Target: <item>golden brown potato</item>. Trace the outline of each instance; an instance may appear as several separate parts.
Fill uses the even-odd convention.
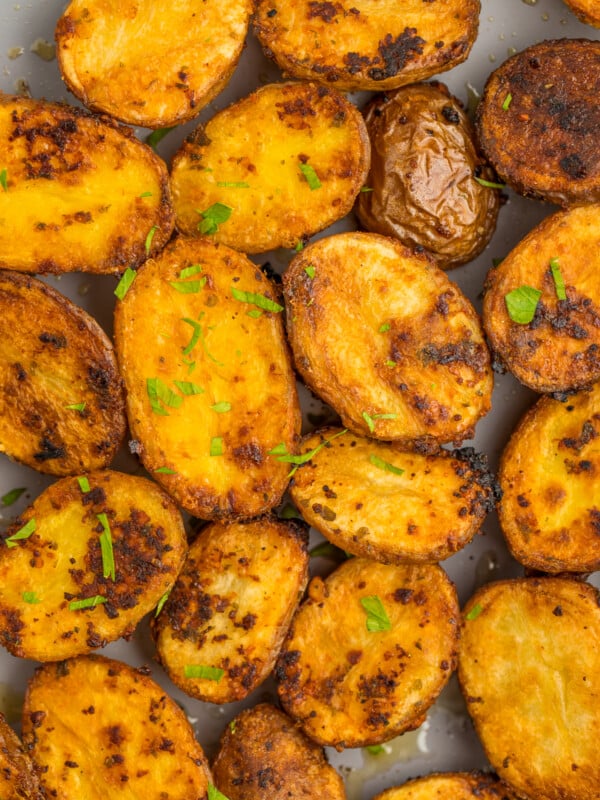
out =
[[[477,36],[480,6],[479,0],[444,0],[440,3],[420,0],[406,0],[400,5],[389,1],[374,3],[358,0],[346,8],[339,3],[304,0],[256,0],[254,28],[267,56],[273,58],[284,73],[295,77],[319,81],[343,90],[385,90],[421,80],[452,68],[466,59]]]
[[[207,702],[224,703],[241,700],[263,682],[272,669],[293,615],[306,586],[308,575],[307,532],[293,521],[285,522],[274,518],[265,517],[246,523],[214,523],[202,530],[191,547],[185,566],[161,612],[152,622],[152,630],[157,646],[158,657],[173,682],[190,695]]]
[[[309,387],[338,412],[344,425],[357,433],[414,446],[414,439],[429,445],[469,438],[478,419],[489,411],[492,379],[489,355],[475,310],[465,296],[429,259],[388,238],[368,233],[347,233],[329,237],[308,246],[294,258],[283,277],[289,336],[297,368]]]
[[[421,725],[428,709],[447,682],[454,668],[459,631],[459,612],[455,588],[441,568],[436,565],[389,566],[355,556],[345,562],[324,580],[317,577],[310,582],[309,595],[294,619],[276,668],[279,694],[284,708],[316,742],[341,748],[378,744]]]
[[[491,346],[511,372],[523,383],[538,392],[559,392],[582,388],[598,380],[600,373],[600,205],[589,205],[559,212],[545,219],[526,236],[499,265],[491,269],[486,279],[483,309],[483,322]]]
[[[137,273],[137,278],[115,313],[116,348],[127,390],[129,424],[144,465],[187,511],[205,519],[254,517],[278,505],[288,482],[289,467],[268,453],[283,443],[286,450],[293,450],[299,432],[300,414],[295,384],[286,344],[276,291],[263,273],[242,254],[205,239],[179,239]]]
[[[65,478],[48,487],[2,536],[0,552],[0,641],[13,655],[44,661],[53,661],[90,651],[122,636],[130,636],[140,619],[154,607],[174,583],[185,557],[187,545],[181,517],[176,507],[164,492],[147,479],[110,471],[100,471],[76,478]]]
[[[577,17],[583,22],[595,27],[600,27],[600,9],[596,0],[563,0],[566,4]]]
[[[38,777],[29,756],[25,751],[17,736],[5,720],[4,716],[0,712],[0,797],[4,800],[42,800]]]
[[[93,318],[55,290],[34,278],[0,270],[0,378],[2,385],[0,396],[0,451],[39,471],[56,475],[66,475],[107,466],[115,455],[124,437],[126,425],[123,387],[111,342]]]
[[[222,736],[219,750],[212,766],[216,786],[230,800],[287,800],[291,798],[313,798],[317,800],[345,800],[346,795],[342,778],[327,762],[323,750],[303,734],[289,717],[270,704],[264,703],[241,712],[231,722]]]
[[[533,800],[596,800],[600,778],[596,739],[600,716],[598,681],[600,676],[600,598],[595,587],[574,580],[561,578],[504,580],[483,586],[465,606],[463,633],[459,656],[459,678],[469,711],[489,760],[495,770],[518,794]]]
[[[510,791],[507,785],[503,783],[493,774],[480,772],[462,773],[438,773],[407,781],[403,785],[388,789],[377,795],[372,800],[474,800],[516,800],[516,796]]]
[[[472,126],[460,103],[443,84],[435,82],[403,87],[391,93],[376,96],[367,108],[365,116],[371,144],[371,163],[366,190],[359,194],[356,211],[361,224],[370,231],[399,238],[407,247],[424,247],[442,269],[448,269],[470,261],[482,251],[494,232],[499,208],[499,192],[478,182],[478,178],[491,182],[495,180],[492,170],[486,167],[476,148]]]
[[[0,192],[0,267],[24,272],[55,273],[78,271],[94,273],[120,273],[126,266],[135,267],[160,250],[169,239],[174,225],[166,165],[148,147],[137,140],[129,129],[119,126],[108,118],[98,118],[66,105],[7,95],[0,93],[0,146],[6,189]]]
[[[71,0],[56,26],[57,57],[62,76],[70,90],[90,109],[103,112],[130,124],[155,128],[169,126],[191,119],[225,87],[239,59],[246,35],[250,10],[250,0],[239,0],[226,4],[181,0],[159,3],[147,0]]]
[[[208,800],[209,772],[203,752],[184,713],[149,676],[148,668],[135,669],[124,663],[94,655],[89,655],[40,667],[30,682],[26,696],[23,717],[23,740],[40,772],[44,796],[65,800],[115,800],[125,798],[162,798],[170,800]]]
[[[217,114],[186,141],[173,160],[171,177],[177,228],[189,236],[208,234],[218,241],[247,253],[256,253],[280,247],[292,247],[346,215],[366,178],[370,156],[369,140],[364,121],[356,107],[337,91],[310,83],[268,84]],[[219,208],[223,216],[214,216]]]
[[[598,537],[600,530],[600,457],[595,440],[600,434],[600,384],[596,384],[590,392],[582,392],[563,402],[547,397],[540,399],[520,421],[502,455],[499,478],[502,489],[502,498],[499,508],[501,526],[513,556],[527,567],[549,573],[570,572],[591,572],[600,569],[600,549]]]
[[[600,110],[597,100],[600,89],[600,42],[580,39],[563,39],[536,43],[508,59],[489,76],[477,113],[477,127],[481,149],[503,180],[519,193],[565,206],[600,201],[600,157],[596,142],[596,133],[600,126]]]

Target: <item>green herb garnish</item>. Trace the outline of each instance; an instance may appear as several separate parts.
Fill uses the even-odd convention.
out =
[[[210,445],[209,456],[222,456],[223,452],[223,437],[214,437],[211,440]]]
[[[508,313],[511,320],[519,324],[529,324],[533,319],[535,314],[539,299],[543,295],[541,291],[530,286],[524,285],[513,290],[505,295],[505,301]]]
[[[379,327],[378,332],[380,333],[384,333],[389,331],[391,327],[391,323],[384,323]]]
[[[145,198],[152,197],[152,192],[148,191],[146,191],[137,196],[141,199]]]
[[[360,188],[360,193],[366,193],[373,192],[374,190],[372,187],[364,186]]]
[[[29,604],[37,604],[41,602],[41,600],[36,592],[30,591],[22,591],[22,597],[23,601]]]
[[[100,542],[103,567],[103,577],[106,578],[110,577],[114,583],[115,579],[115,567],[113,547],[111,530],[106,513],[101,513],[96,515],[102,526],[103,531],[100,537]]]
[[[385,366],[389,367],[393,367],[397,366],[397,362],[396,362],[392,360],[388,360],[385,362]]]
[[[70,410],[75,410],[81,413],[82,412],[84,411],[86,406],[86,402],[82,402],[78,403],[70,404],[64,407],[67,409]]]
[[[373,454],[369,454],[369,459],[370,463],[382,470],[398,475],[402,475],[404,473],[404,469],[399,468]]]
[[[227,221],[230,217],[233,209],[225,204],[218,202],[212,205],[204,211],[195,210],[202,218],[198,225],[198,230],[205,235],[214,235],[218,230],[219,226]]]
[[[158,468],[154,470],[155,473],[173,475],[178,473],[174,470],[165,466]]]
[[[159,615],[167,600],[171,592],[171,588],[163,594],[158,603],[155,610],[155,618]]]
[[[481,605],[477,602],[465,616],[465,619],[470,621],[476,619],[481,613],[483,609]]]
[[[157,230],[158,230],[158,226],[154,225],[150,230],[147,235],[145,242],[145,251],[147,256],[149,255],[153,239]]]
[[[208,788],[208,800],[230,800],[213,785],[209,783]],[[229,725],[234,724],[235,720]],[[234,729],[232,727],[232,732]]]
[[[200,341],[206,356],[219,366],[224,366],[224,364],[216,359],[208,350],[201,325],[193,319],[187,318],[182,318],[181,320],[193,328],[192,338],[186,347],[182,349],[183,355],[189,355],[198,342]],[[200,320],[204,315],[203,311],[199,318]]]
[[[146,136],[145,141],[148,145],[154,149],[159,143],[169,132],[173,130],[175,126],[171,126],[155,130]]]
[[[0,500],[3,506],[6,507],[10,506],[16,502],[26,490],[25,486],[11,490],[2,496]]]
[[[87,598],[81,600],[73,601],[69,603],[69,610],[74,611],[89,608],[93,608],[98,605],[103,604],[107,602],[107,598],[100,595],[95,595],[95,596]]]
[[[221,401],[210,406],[211,410],[215,411],[217,413],[225,413],[230,411],[232,407],[230,402],[225,401]]]
[[[4,191],[5,192],[9,191],[8,190],[8,181],[7,174],[8,176],[7,170],[8,169],[4,168],[0,171],[0,185]]]
[[[179,280],[175,281],[168,281],[169,285],[181,293],[198,293],[202,287],[203,288],[207,281],[206,275],[199,280],[189,281],[184,279],[191,277],[200,273],[203,269],[201,265],[192,265],[181,270],[179,274]]]
[[[507,111],[509,108],[512,101],[512,94],[509,92],[506,96],[503,103],[502,104],[502,110]]]
[[[283,306],[280,305],[272,300],[261,294],[244,291],[231,286],[232,297],[240,302],[253,304],[266,311],[277,313],[283,311]]]
[[[299,167],[308,184],[311,191],[319,189],[322,185],[320,180],[315,170],[311,165],[303,163],[299,163]]]
[[[484,187],[488,188],[503,189],[505,188],[505,184],[490,181],[483,179],[479,177],[474,177],[474,180]]]
[[[384,746],[379,744],[380,745],[371,745],[364,747],[370,755],[378,755],[382,753],[386,752]]]
[[[224,674],[224,670],[220,668],[203,665],[184,665],[184,676],[187,678],[197,678],[206,679],[219,682]]]
[[[259,309],[249,309],[246,313],[246,315],[250,317],[255,319],[260,317],[263,315],[263,311]]]
[[[82,493],[86,493],[90,492],[90,486],[88,478],[85,476],[79,476],[77,480],[79,487]]]
[[[6,544],[9,548],[17,546],[18,541],[27,539],[36,531],[36,522],[35,518],[31,518],[26,524],[5,540]]]
[[[303,519],[296,507],[288,503],[278,512],[278,517],[285,520],[294,519]]]
[[[293,475],[299,466],[308,462],[324,447],[328,445],[331,441],[348,432],[346,428],[322,442],[316,447],[309,451],[301,455],[290,454],[287,450],[286,444],[282,442],[267,453],[276,456],[278,461],[289,463],[296,465],[294,469],[290,472],[290,476]]]
[[[206,391],[201,387],[193,382],[187,381],[174,381],[175,386],[180,390],[183,395],[187,396],[191,396],[203,394]]]
[[[183,402],[183,398],[175,393],[162,381],[158,378],[147,378],[146,385],[147,393],[151,406],[153,412],[160,415],[166,416],[170,415],[161,403],[171,408],[179,408]]]
[[[555,286],[556,293],[558,300],[566,300],[567,298],[565,286],[558,259],[557,257],[550,259],[550,267]]]
[[[316,271],[314,265],[310,265],[304,268],[304,270],[309,277],[309,278],[313,279]]]
[[[250,186],[247,182],[241,181],[237,182],[231,181],[217,181],[217,187],[224,188],[250,188]]]
[[[366,411],[361,414],[366,423],[368,427],[370,432],[373,432],[375,428],[375,420],[380,419],[396,419],[398,415],[394,413],[386,413],[369,415]]]
[[[131,268],[127,267],[114,291],[114,295],[120,300],[122,301],[136,278],[137,272]]]
[[[386,611],[381,600],[377,595],[360,598],[360,602],[367,615],[366,625],[368,632],[379,632],[391,629],[391,623]]]

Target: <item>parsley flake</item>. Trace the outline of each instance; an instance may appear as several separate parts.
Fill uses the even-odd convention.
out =
[[[193,382],[187,381],[174,381],[175,386],[180,390],[183,395],[187,396],[191,396],[203,394],[206,391],[201,387]]]
[[[399,468],[388,462],[380,458],[374,454],[370,454],[369,459],[370,463],[382,470],[398,475],[402,475],[404,473],[404,469]]]
[[[304,270],[310,279],[313,279],[316,271],[314,265],[310,265],[304,268]]]
[[[263,311],[259,309],[249,309],[246,313],[246,315],[250,317],[255,319],[260,317],[263,315]]]
[[[397,366],[397,362],[396,362],[392,360],[388,360],[385,362],[385,366],[389,367],[393,367]]]
[[[506,96],[502,104],[502,110],[507,111],[509,108],[513,98],[512,99],[512,94],[509,92]]]
[[[169,285],[181,293],[198,293],[205,285],[207,281],[207,277],[205,276],[198,280],[190,281],[184,279],[191,277],[200,273],[203,269],[201,265],[196,264],[183,269],[178,273],[179,280],[173,281],[168,281]]]
[[[184,665],[184,676],[187,678],[197,678],[206,679],[219,682],[224,674],[224,670],[220,668],[203,665]]]
[[[368,632],[379,632],[391,629],[391,623],[386,611],[381,600],[377,595],[360,598],[360,602],[367,615],[366,624]]]
[[[8,173],[6,168],[3,168],[0,172],[0,185],[3,189],[5,193],[8,191]]]
[[[137,272],[129,267],[127,267],[114,291],[114,295],[120,300],[123,300],[134,281],[137,275]]]
[[[137,196],[141,199],[145,198],[152,197],[152,192],[148,191],[146,191]]]
[[[96,607],[98,605],[103,604],[107,602],[107,598],[100,595],[97,595],[79,600],[73,601],[69,603],[69,610],[72,611]]]
[[[282,306],[263,295],[246,291],[240,290],[232,286],[231,290],[233,298],[240,302],[252,304],[266,311],[278,313],[284,310]]]
[[[11,490],[2,496],[0,500],[3,506],[6,507],[13,505],[21,496],[27,489],[24,487],[20,487]]]
[[[165,466],[158,468],[154,470],[155,473],[173,475],[178,473],[174,470]]]
[[[327,446],[331,441],[348,432],[346,428],[327,439],[311,450],[303,454],[299,455],[290,454],[287,450],[286,444],[282,442],[269,451],[268,454],[276,456],[278,461],[289,463],[296,465],[289,474],[289,477],[293,475],[299,466],[308,462],[323,448]]]
[[[170,589],[164,593],[160,599],[156,607],[155,614],[154,616],[157,617],[162,610],[172,590]]]
[[[362,416],[366,423],[368,427],[370,432],[373,432],[375,428],[375,420],[380,419],[396,419],[398,415],[394,413],[385,413],[370,415],[366,412],[362,412]]]
[[[111,530],[106,513],[101,513],[96,515],[102,526],[103,531],[100,537],[100,541],[103,569],[103,577],[106,578],[110,577],[114,583],[115,579],[115,567],[113,547]]]
[[[501,189],[505,189],[505,184],[486,180],[479,177],[474,177],[474,180],[484,187],[488,188]]]
[[[370,745],[365,747],[368,753],[375,756],[386,752],[385,747],[380,744],[378,745]]]
[[[234,181],[217,181],[217,187],[224,188],[250,188],[249,182],[241,181],[236,182]]]
[[[212,205],[204,211],[195,210],[202,218],[198,225],[198,230],[205,235],[214,235],[218,230],[219,226],[229,220],[232,212],[233,208],[222,203],[218,202]]]
[[[22,591],[22,597],[23,601],[29,604],[37,604],[41,602],[41,600],[36,592],[30,591]]]
[[[171,408],[179,408],[183,402],[183,398],[175,393],[162,381],[156,377],[154,378],[147,378],[146,385],[147,393],[150,403],[153,412],[160,415],[167,416],[169,415],[168,411],[163,407],[163,404]]]
[[[208,800],[230,800],[212,784],[208,784]],[[230,722],[230,726],[235,723],[235,721]],[[234,729],[232,727],[232,732]]]
[[[149,255],[153,239],[157,230],[160,229],[155,224],[150,230],[147,235],[145,242],[145,251],[147,256]]]
[[[27,539],[36,531],[36,522],[35,518],[31,518],[28,522],[4,541],[9,548],[17,546],[18,541]]]
[[[519,324],[528,324],[533,320],[542,291],[527,285],[523,285],[513,290],[505,295],[505,301],[508,313],[511,320]]]
[[[320,180],[313,166],[305,163],[300,163],[299,168],[307,182],[311,191],[319,189],[322,185]]]
[[[211,410],[215,411],[217,413],[225,413],[230,411],[232,407],[230,402],[225,401],[221,401],[214,404],[210,406]]]
[[[371,187],[367,186],[363,186],[360,190],[360,193],[369,193],[374,191],[375,190]]]
[[[550,267],[555,286],[556,295],[559,300],[566,300],[567,298],[565,286],[558,259],[555,257],[550,260]]]
[[[85,476],[79,476],[77,480],[79,487],[82,493],[88,493],[91,489],[88,478]]]
[[[66,409],[71,410],[75,410],[81,413],[85,410],[86,406],[86,402],[79,402],[81,403],[68,404],[70,405],[65,406]]]
[[[391,328],[391,324],[389,323],[384,323],[379,327],[378,331],[379,333],[383,333],[388,332]]]
[[[482,606],[478,603],[476,603],[465,616],[465,620],[471,621],[475,619],[480,615],[483,610]]]
[[[148,145],[154,149],[156,149],[156,147],[163,138],[171,131],[176,127],[172,126],[154,130],[146,136],[145,141]]]
[[[224,364],[216,359],[208,350],[205,340],[202,326],[194,320],[189,318],[182,318],[181,320],[193,328],[192,338],[186,347],[182,349],[183,355],[189,355],[198,342],[200,342],[207,357],[219,366],[224,366]],[[203,319],[204,313],[203,311],[199,318],[199,319]]]
[[[214,437],[211,439],[210,446],[209,454],[212,458],[212,456],[223,456],[223,437]]]

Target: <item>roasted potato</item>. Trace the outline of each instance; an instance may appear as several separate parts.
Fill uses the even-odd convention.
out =
[[[289,337],[297,369],[311,389],[336,410],[345,426],[357,433],[414,447],[414,440],[429,446],[470,437],[476,422],[489,410],[493,382],[489,356],[477,315],[467,298],[429,259],[410,250],[394,240],[374,234],[354,232],[332,236],[309,245],[294,258],[283,277]]]
[[[180,0],[164,4],[146,0],[71,0],[56,26],[57,57],[62,76],[70,90],[88,107],[134,125],[156,128],[175,125],[192,118],[225,87],[234,70],[242,50],[247,30],[250,10],[250,0],[237,0],[226,5]]]
[[[563,392],[585,387],[600,379],[600,205],[590,205],[558,212],[542,221],[515,247],[501,263],[490,270],[486,279],[483,309],[483,322],[491,346],[511,372],[523,383],[538,392]]]
[[[581,21],[597,28],[600,27],[600,9],[597,4],[596,0],[563,0],[570,9]]]
[[[494,232],[499,208],[499,191],[479,184],[478,179],[494,182],[494,175],[477,152],[472,125],[460,103],[443,84],[435,82],[428,84],[414,84],[374,98],[366,109],[365,117],[371,143],[371,161],[366,190],[360,193],[356,205],[357,215],[363,227],[370,231],[395,237],[409,247],[424,248],[442,269],[448,269],[470,261],[482,251]]]
[[[600,42],[580,39],[562,39],[535,44],[508,59],[489,76],[477,113],[477,129],[481,148],[501,178],[519,193],[565,206],[576,204],[599,202],[600,198],[600,154],[596,145],[596,132],[600,125],[600,109],[597,100],[600,89]]]
[[[220,112],[188,138],[173,160],[171,177],[177,228],[188,236],[208,234],[218,241],[247,253],[256,253],[280,247],[292,247],[346,215],[351,209],[368,171],[370,151],[368,134],[361,114],[353,104],[337,91],[310,83],[269,84]],[[218,208],[225,218],[214,219]]]
[[[184,713],[149,676],[148,668],[135,669],[124,663],[94,655],[90,655],[39,667],[28,685],[23,715],[23,740],[40,772],[44,796],[67,800],[113,800],[117,798],[160,798],[164,800],[208,800],[209,772],[203,752]]]
[[[279,695],[284,708],[316,742],[338,748],[366,746],[387,741],[422,724],[428,709],[447,682],[454,668],[459,631],[459,612],[455,588],[441,568],[436,565],[389,566],[361,558],[351,558],[324,580],[315,576],[309,586],[309,595],[294,619],[276,668]]]
[[[410,780],[400,786],[390,788],[377,795],[373,800],[474,800],[516,800],[516,796],[509,789],[507,785],[502,782],[493,774],[481,772],[456,772],[454,773],[438,773]]]
[[[156,641],[158,658],[174,683],[190,695],[207,702],[224,703],[243,699],[265,679],[272,669],[293,615],[306,586],[308,578],[307,532],[296,523],[265,517],[246,523],[214,523],[202,530],[191,547],[185,566],[161,612],[152,622],[152,631]]]
[[[267,56],[275,60],[285,74],[299,78],[319,81],[342,90],[385,90],[421,80],[450,69],[466,59],[477,35],[480,9],[480,0],[444,0],[437,2],[418,0],[405,0],[400,7],[392,2],[371,3],[366,0],[357,0],[348,9],[338,3],[325,2],[270,0],[255,0],[254,29]]]
[[[42,800],[38,777],[29,756],[25,751],[18,737],[5,720],[4,716],[0,712],[0,797],[4,800]]]
[[[115,334],[117,353],[126,385],[129,421],[136,448],[145,466],[187,511],[203,519],[249,518],[268,511],[279,503],[288,482],[289,465],[270,455],[272,449],[294,450],[300,426],[300,411],[285,339],[276,291],[264,274],[242,254],[206,239],[179,239],[143,268],[115,312]]]
[[[424,455],[358,436],[342,429],[329,428],[310,435],[303,440],[300,451],[311,455],[310,460],[295,473],[290,489],[291,496],[306,521],[342,550],[388,563],[433,563],[449,557],[468,543],[477,531],[487,512],[493,509],[496,487],[482,457],[469,450]]]
[[[147,479],[110,471],[100,471],[76,478],[65,478],[48,487],[2,536],[0,551],[0,643],[14,655],[44,661],[53,661],[90,651],[122,636],[129,636],[143,616],[154,607],[174,583],[185,557],[187,545],[181,517],[176,507],[164,492]]]
[[[233,719],[222,736],[219,749],[212,766],[216,786],[230,800],[288,800],[293,797],[320,800],[345,800],[346,795],[342,778],[327,762],[323,750],[303,734],[289,717],[270,704],[264,703],[241,712]]]
[[[94,273],[121,273],[127,266],[134,267],[161,250],[172,234],[174,222],[166,166],[148,147],[137,140],[129,129],[119,126],[106,117],[99,118],[67,105],[7,95],[0,93],[0,149],[6,189],[0,192],[0,267],[22,272],[55,273],[78,271]]]
[[[600,716],[600,697],[598,686],[600,675],[600,598],[596,589],[588,584],[565,578],[526,578],[501,581],[484,586],[468,602],[464,611],[464,626],[459,658],[459,678],[469,711],[490,762],[501,778],[511,785],[518,795],[536,800],[593,800],[599,796],[600,776],[596,739]]]
[[[526,567],[548,573],[571,572],[591,572],[600,569],[600,548],[598,538],[600,527],[600,456],[595,440],[600,434],[600,384],[596,384],[590,392],[581,392],[563,402],[547,397],[540,399],[520,421],[502,455],[499,478],[502,489],[502,499],[499,505],[500,524],[513,556]]]
[[[0,270],[0,378],[2,385],[0,396],[0,451],[36,470],[55,475],[66,475],[108,466],[124,437],[126,425],[123,387],[111,342],[93,318],[51,287],[31,277]]]

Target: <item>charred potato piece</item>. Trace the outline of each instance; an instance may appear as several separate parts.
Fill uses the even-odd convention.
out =
[[[420,0],[405,0],[400,7],[388,0],[374,4],[364,0],[358,0],[346,8],[340,3],[282,0],[256,0],[254,28],[266,54],[274,60],[285,74],[299,78],[319,81],[342,90],[385,90],[421,80],[450,69],[467,58],[478,31],[480,0],[448,0],[424,3]]]
[[[207,702],[224,703],[243,699],[265,679],[272,669],[293,615],[306,586],[308,575],[307,533],[295,523],[266,517],[246,523],[215,523],[203,529],[191,547],[185,566],[160,614],[151,623],[157,646],[158,657],[172,681],[188,694]]]
[[[597,477],[600,472],[600,457],[595,440],[600,434],[600,384],[596,384],[590,392],[582,392],[563,402],[547,397],[540,399],[520,421],[503,453],[499,475],[502,493],[499,511],[501,527],[513,556],[527,567],[549,573],[570,572],[591,572],[600,569],[600,550],[598,540],[600,520],[600,488]]]
[[[276,668],[280,698],[284,708],[316,742],[338,748],[367,746],[387,741],[422,724],[428,709],[447,682],[454,668],[459,632],[459,611],[454,586],[438,565],[390,566],[356,557],[345,562],[324,580],[316,576],[309,585],[309,597],[302,605],[293,622]]]
[[[28,685],[23,716],[23,740],[40,772],[44,796],[67,800],[112,800],[125,797],[168,798],[175,800],[208,800],[209,772],[203,752],[184,713],[149,676],[149,669],[142,667],[138,669],[111,659],[90,655],[39,667]]]
[[[518,795],[539,800],[591,800],[598,797],[600,774],[596,741],[600,715],[598,683],[600,675],[600,613],[598,592],[593,586],[573,580],[560,578],[502,580],[485,586],[467,602],[459,660],[459,678],[469,711],[489,760],[493,767]]]
[[[309,387],[338,412],[344,425],[357,433],[412,446],[415,440],[431,445],[469,437],[478,419],[489,411],[492,379],[489,355],[475,310],[459,289],[427,257],[418,255],[392,239],[369,233],[346,233],[323,239],[307,247],[294,258],[283,277],[287,314],[288,333],[297,369]]]
[[[392,93],[377,96],[366,109],[365,117],[371,143],[371,162],[366,191],[359,194],[356,211],[361,224],[369,231],[396,237],[408,247],[424,247],[442,269],[449,269],[472,260],[483,250],[494,232],[499,208],[499,191],[479,184],[477,178],[494,181],[493,171],[486,167],[476,148],[472,126],[460,103],[444,85],[436,82],[403,87]]]
[[[600,90],[600,41],[563,39],[535,44],[505,61],[488,79],[477,113],[477,127],[481,149],[501,177],[519,193],[565,206],[576,204],[599,202],[600,198],[600,154],[596,145],[596,133],[600,126],[600,108],[597,101]]]
[[[116,348],[127,390],[127,403],[130,427],[144,465],[185,510],[203,519],[248,518],[268,511],[279,503],[288,482],[289,466],[268,453],[282,444],[288,451],[294,449],[300,426],[300,411],[276,291],[263,273],[242,254],[206,239],[192,240],[180,238],[138,272],[137,278],[115,313]]]
[[[304,438],[300,452],[313,454],[309,462],[295,473],[290,490],[291,496],[305,520],[336,546],[350,553],[389,563],[434,563],[446,558],[466,545],[477,531],[485,516],[494,507],[495,485],[482,457],[466,450],[426,455],[408,451],[387,443],[381,443],[333,428],[323,430]]]
[[[361,114],[351,102],[335,90],[308,83],[286,83],[265,86],[217,114],[185,142],[173,160],[171,177],[177,228],[187,235],[211,234],[215,240],[247,253],[256,253],[280,247],[291,247],[346,215],[350,210],[367,174],[370,154],[368,134]],[[225,210],[226,220],[219,224],[213,221],[215,207]]]
[[[408,781],[401,786],[393,787],[375,796],[372,800],[474,800],[516,800],[516,796],[509,790],[508,786],[499,780],[495,775],[483,772],[441,773],[433,774]]]
[[[184,560],[187,546],[180,514],[168,496],[150,481],[122,473],[103,471],[76,478],[65,478],[48,487],[2,536],[3,542],[0,549],[0,641],[13,655],[44,661],[53,661],[87,652],[133,632],[137,624],[173,585]]]
[[[521,382],[540,393],[569,391],[587,386],[600,379],[600,205],[590,205],[558,212],[542,221],[519,243],[499,265],[491,269],[486,279],[483,309],[483,322],[490,344],[507,367]]]
[[[107,466],[115,455],[124,437],[126,425],[123,387],[111,342],[93,318],[55,290],[34,278],[5,271],[0,273],[0,451],[39,471],[55,475],[66,475]]]
[[[138,141],[130,130],[72,107],[0,93],[0,150],[7,189],[0,191],[0,267],[22,272],[57,273],[77,271],[108,274],[122,272],[126,266],[135,267],[162,248],[172,233],[174,222],[166,166],[149,148]]]
[[[345,800],[346,795],[342,778],[327,762],[323,750],[303,734],[289,717],[270,704],[264,703],[242,712],[235,717],[222,736],[218,753],[212,766],[216,786],[230,800],[263,800],[267,795],[270,800],[287,800],[291,798],[326,798],[330,800]]]
[[[5,720],[4,716],[0,712],[0,796],[4,800],[42,800],[38,777],[29,756],[25,751],[17,736]]]
[[[191,119],[225,87],[239,59],[247,31],[250,9],[250,0],[237,0],[226,5],[207,2],[198,4],[192,0],[179,0],[165,4],[136,0],[71,0],[56,26],[57,56],[62,76],[69,89],[89,108],[103,112],[130,124],[154,128],[171,126]]]
[[[600,9],[597,4],[596,0],[563,0],[566,4],[575,15],[583,22],[597,28],[600,28]]]

